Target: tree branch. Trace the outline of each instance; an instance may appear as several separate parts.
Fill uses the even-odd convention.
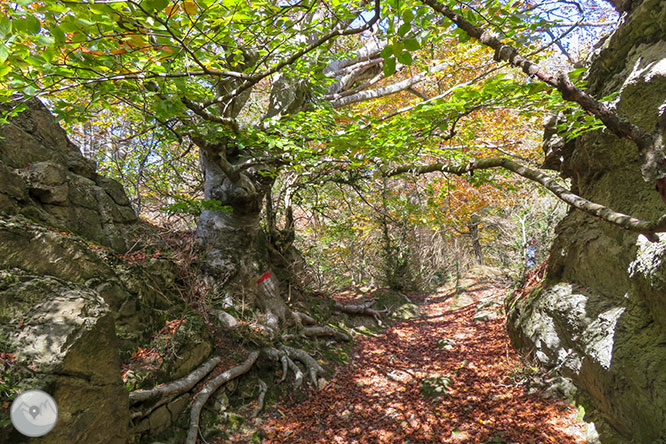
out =
[[[195,144],[205,151],[209,157],[217,162],[217,164],[231,182],[237,183],[240,179],[240,170],[228,161],[226,155],[226,147],[209,143],[201,137],[190,133],[190,137]]]
[[[256,74],[242,83],[241,85],[223,96],[217,97],[207,101],[202,104],[202,108],[206,108],[213,105],[226,102],[250,88],[265,78],[279,71],[284,67],[292,64],[308,53],[321,46],[330,40],[336,37],[357,34],[361,33],[371,28],[380,19],[380,0],[375,0],[374,5],[374,15],[369,21],[359,28],[349,29],[343,29],[342,26],[337,27],[332,31],[309,44],[286,59],[272,67]]]
[[[113,82],[123,80],[141,80],[167,78],[186,78],[206,76],[221,77],[230,77],[244,80],[251,77],[245,74],[233,71],[215,70],[208,69],[204,71],[177,72],[169,73],[147,72],[136,72],[120,74],[106,75],[101,75],[96,77],[65,76],[53,74],[47,74],[44,78],[55,77],[76,82],[62,87],[45,89],[41,95],[47,95],[65,91],[83,86],[107,82]]]
[[[228,126],[237,134],[240,132],[239,126],[235,119],[227,117],[218,116],[207,111],[200,105],[195,102],[184,97],[180,100],[185,106],[197,115],[210,122],[217,123]]]
[[[481,43],[495,50],[495,59],[499,61],[506,61],[518,68],[531,77],[535,77],[558,90],[564,100],[577,103],[585,110],[601,120],[612,133],[619,137],[633,141],[638,148],[639,154],[643,157],[642,174],[645,181],[652,181],[666,177],[666,159],[658,146],[653,136],[627,119],[620,116],[586,92],[574,85],[565,73],[549,74],[541,67],[520,54],[516,48],[502,42],[497,35],[473,24],[457,13],[437,0],[421,0],[421,1],[448,18],[471,37],[478,39]]]
[[[445,62],[434,66],[426,71],[424,71],[402,81],[383,87],[367,91],[361,91],[353,95],[334,100],[331,101],[332,106],[336,108],[372,99],[394,94],[408,89],[425,79],[429,75],[433,73],[438,72],[450,66],[450,63]]]
[[[455,85],[442,93],[421,102],[411,105],[406,106],[384,116],[379,118],[379,122],[384,121],[403,113],[407,112],[419,107],[436,101],[442,99],[457,90],[476,83],[479,80],[504,67],[504,64],[482,73],[473,79],[472,80]]]
[[[605,206],[590,201],[575,194],[544,173],[531,169],[505,158],[490,158],[471,161],[465,164],[452,164],[438,163],[426,165],[411,165],[398,167],[386,170],[383,176],[390,177],[405,173],[424,174],[434,172],[442,172],[461,175],[477,170],[503,168],[542,185],[567,204],[584,212],[625,229],[645,235],[651,242],[660,240],[654,233],[666,232],[666,214],[654,221],[645,221],[613,210]]]

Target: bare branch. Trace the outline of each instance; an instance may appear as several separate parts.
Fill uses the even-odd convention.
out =
[[[231,127],[235,133],[239,133],[240,130],[238,124],[235,119],[227,117],[218,116],[207,111],[199,104],[188,99],[184,97],[180,100],[185,106],[196,114],[208,121],[225,125]]]
[[[365,61],[376,58],[387,44],[388,42],[384,40],[379,42],[372,40],[362,48],[355,52],[353,57],[346,58],[329,63],[323,70],[323,74],[329,77],[337,77],[341,71],[350,66]]]
[[[331,101],[332,106],[337,108],[348,105],[394,94],[409,89],[414,85],[422,81],[429,75],[451,66],[447,61],[434,66],[405,80],[383,87],[367,91],[361,91],[351,96],[344,97],[336,100]]]
[[[406,106],[384,116],[379,119],[380,122],[387,120],[398,115],[412,110],[419,107],[444,98],[455,91],[475,83],[479,80],[504,67],[504,65],[494,68],[479,75],[472,80],[455,85],[442,93],[426,100],[415,104]]]
[[[255,74],[236,88],[223,96],[218,97],[207,101],[202,104],[202,108],[206,108],[216,104],[225,103],[253,86],[265,78],[279,71],[286,66],[291,65],[305,55],[336,37],[357,34],[361,33],[371,28],[380,19],[380,0],[375,0],[374,7],[374,15],[369,21],[359,28],[348,29],[344,29],[345,24],[340,24],[327,34],[312,42],[273,67]]]
[[[424,93],[416,88],[414,87],[409,87],[408,86],[407,91],[425,101],[429,99],[429,96]]]

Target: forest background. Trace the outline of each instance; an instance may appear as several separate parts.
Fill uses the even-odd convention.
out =
[[[595,117],[570,105],[535,76],[525,76],[428,5],[417,2],[259,2],[165,1],[136,2],[3,2],[0,82],[4,83],[4,101],[14,93],[42,98],[59,117],[85,155],[98,161],[101,171],[124,184],[136,213],[170,230],[194,229],[202,213],[243,213],[235,198],[206,189],[206,152],[213,145],[233,138],[234,148],[226,147],[225,157],[234,159],[236,171],[224,170],[226,177],[245,175],[263,188],[255,192],[264,233],[281,256],[295,243],[306,259],[309,281],[319,290],[347,285],[387,285],[401,289],[425,289],[439,284],[474,262],[506,267],[515,279],[523,273],[526,243],[534,237],[542,261],[553,228],[567,207],[538,186],[502,169],[423,175],[413,167],[440,164],[456,167],[501,156],[535,169],[544,162],[541,147],[543,121],[555,115],[568,116],[557,124],[572,137],[602,124]],[[519,2],[478,1],[455,3],[467,20],[494,31],[550,71],[570,71],[570,77],[584,87],[582,64],[596,40],[616,24],[617,13],[608,2]]]

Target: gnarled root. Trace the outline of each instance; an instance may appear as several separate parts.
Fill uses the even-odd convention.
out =
[[[258,396],[257,403],[257,407],[253,411],[251,417],[255,419],[264,407],[264,399],[268,389],[267,384],[263,380],[259,379],[258,383],[260,388],[260,392]]]
[[[194,386],[219,364],[221,358],[216,356],[210,359],[186,376],[178,380],[165,385],[159,386],[149,390],[140,390],[129,393],[129,404],[138,410],[131,412],[130,418],[133,420],[147,416],[160,406],[169,402],[176,397],[191,390]],[[147,405],[135,406],[137,405],[158,398],[156,402]]]
[[[241,364],[226,371],[209,381],[196,396],[193,403],[190,416],[190,427],[185,442],[187,444],[196,444],[197,436],[199,432],[199,423],[201,410],[210,396],[222,385],[227,382],[249,371],[259,355],[259,351],[250,353],[247,359]]]
[[[313,325],[317,323],[316,320],[307,314],[301,312],[293,311],[292,312],[292,316],[297,325],[303,325],[307,324],[309,325]]]
[[[279,350],[275,348],[269,348],[262,351],[271,359],[275,361],[280,361],[282,365],[282,376],[279,382],[280,383],[284,382],[290,369],[294,374],[294,389],[298,388],[302,384],[304,375],[301,370],[283,350]]]
[[[303,350],[290,347],[281,344],[278,349],[274,348],[264,349],[265,354],[275,361],[279,360],[282,364],[282,377],[280,382],[284,381],[290,369],[295,376],[294,388],[298,388],[301,384],[303,380],[303,373],[294,360],[300,361],[305,367],[314,386],[318,388],[318,376],[323,376],[325,371],[316,360]]]
[[[373,316],[378,323],[378,324],[383,325],[380,318],[380,314],[388,312],[388,310],[376,310],[371,308],[367,305],[362,304],[360,305],[344,305],[337,302],[335,304],[336,309],[344,313],[350,314],[365,315]]]
[[[325,370],[320,366],[316,360],[303,350],[290,347],[281,344],[280,348],[289,358],[298,360],[304,364],[310,376],[312,382],[315,387],[318,387],[317,377],[325,375]]]
[[[188,391],[193,387],[211,371],[221,361],[220,357],[216,356],[207,361],[188,375],[178,380],[165,385],[159,386],[149,390],[140,390],[129,393],[130,406],[135,404],[159,397],[168,397],[172,398]]]
[[[304,337],[331,337],[338,341],[351,341],[351,337],[344,333],[332,327],[328,326],[320,327],[322,326],[313,326],[311,327],[303,327],[300,332],[300,335],[294,334],[288,334],[282,335],[282,340],[288,340],[293,339],[299,336]]]
[[[314,326],[312,327],[305,327],[303,330],[303,334],[306,336],[316,337],[323,336],[329,336],[339,341],[350,341],[351,339],[348,335],[334,328],[329,326],[319,327]]]

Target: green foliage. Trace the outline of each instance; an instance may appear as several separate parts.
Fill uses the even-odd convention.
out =
[[[446,375],[444,376],[432,377],[424,378],[421,383],[420,389],[422,396],[429,398],[435,398],[447,395],[449,386],[452,382],[451,376]]]
[[[169,213],[187,214],[195,216],[199,216],[203,210],[229,213],[233,211],[232,207],[222,204],[219,200],[213,199],[201,200],[203,199],[193,199],[187,196],[176,196],[176,202],[165,207],[166,212]]]
[[[392,182],[393,191],[378,182],[383,172],[398,165],[439,162],[462,166],[475,159],[497,155],[490,146],[509,146],[520,156],[537,162],[536,145],[527,136],[535,127],[524,122],[540,120],[545,107],[566,111],[568,107],[541,82],[491,64],[492,54],[429,7],[413,0],[380,2],[382,20],[371,37],[387,42],[375,71],[389,78],[378,87],[424,73],[418,87],[429,99],[417,105],[407,93],[335,110],[326,96],[329,86],[338,79],[325,77],[322,67],[351,55],[368,41],[366,35],[338,36],[316,48],[309,48],[310,35],[323,36],[341,23],[350,23],[373,12],[371,3],[361,0],[328,2],[326,14],[307,14],[300,9],[318,11],[320,4],[309,0],[292,7],[271,1],[145,0],[138,2],[17,2],[11,7],[0,5],[0,101],[7,101],[11,92],[49,97],[49,103],[99,162],[102,172],[123,182],[129,188],[134,208],[171,215],[183,215],[190,223],[204,210],[227,212],[232,209],[219,201],[203,199],[197,152],[187,143],[199,136],[214,145],[233,138],[233,161],[257,160],[257,175],[280,181],[280,171],[300,175],[298,205],[317,222],[303,224],[308,232],[300,245],[310,253],[308,260],[319,276],[333,273],[336,284],[380,282],[396,287],[428,287],[451,273],[451,263],[461,264],[462,238],[472,238],[467,225],[485,207],[490,217],[515,204],[505,197],[521,187],[502,173],[483,170],[463,179],[442,178]],[[472,5],[453,3],[449,5],[471,22],[501,33],[503,40],[528,52],[542,45],[542,32],[549,24],[537,7],[497,0],[485,0]],[[263,119],[271,85],[277,84],[277,73],[284,79],[302,79],[306,105],[275,119]],[[601,124],[583,113],[570,110],[567,132],[572,138]],[[477,243],[484,248],[500,236],[484,221]],[[232,125],[228,116],[234,115],[230,90],[246,106]],[[500,264],[512,262],[497,253],[493,260]],[[582,71],[570,73],[579,84]],[[438,72],[424,75],[437,66]]]

